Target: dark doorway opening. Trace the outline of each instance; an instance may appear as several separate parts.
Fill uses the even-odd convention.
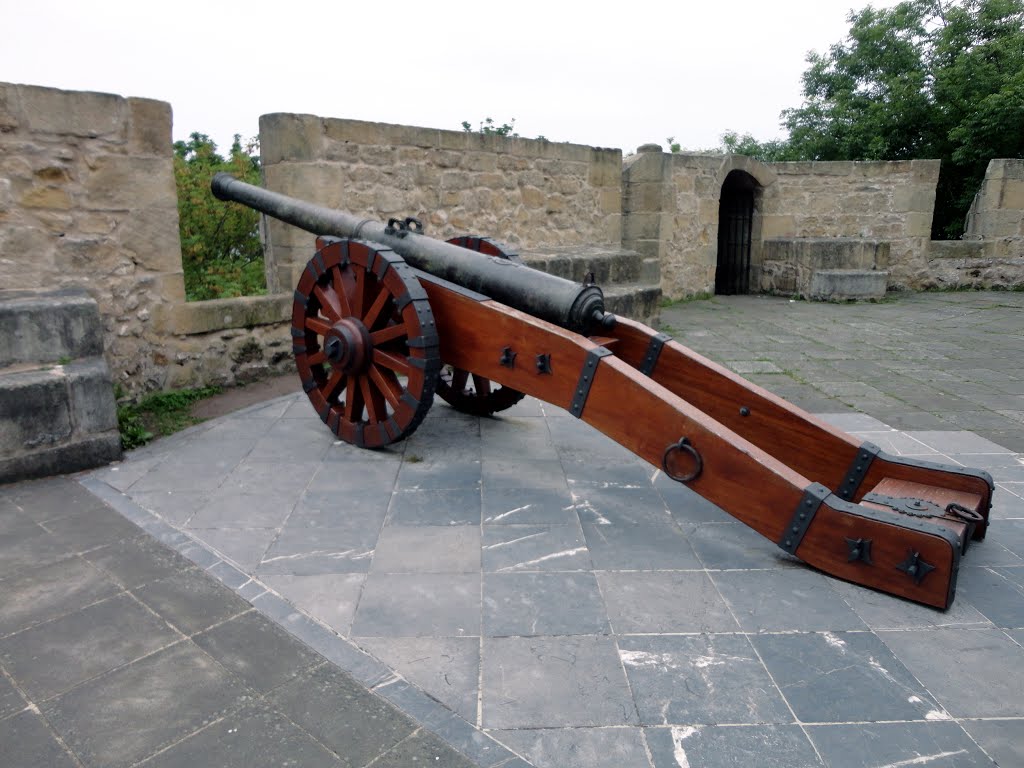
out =
[[[757,184],[752,176],[742,171],[732,171],[727,176],[722,188],[720,201],[717,266],[715,276],[715,294],[745,294],[749,292],[752,231],[753,227],[754,195]]]

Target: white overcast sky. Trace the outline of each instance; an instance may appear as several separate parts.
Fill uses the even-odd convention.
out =
[[[236,2],[225,0],[0,0],[0,81],[155,98],[173,104],[175,140],[197,131],[209,134],[225,149],[234,133],[255,136],[260,113],[291,112],[458,130],[463,119],[475,124],[489,115],[500,124],[514,118],[520,135],[631,151],[647,141],[663,144],[669,135],[689,149],[716,147],[723,132],[731,129],[765,139],[781,136],[779,111],[800,104],[800,79],[808,50],[823,51],[846,35],[848,11],[866,6],[868,0],[741,0],[662,3],[644,0],[610,4],[525,0],[446,2],[290,0]],[[875,7],[894,5],[893,0],[875,0]]]

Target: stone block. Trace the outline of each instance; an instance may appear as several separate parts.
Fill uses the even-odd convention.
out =
[[[1007,210],[1015,210],[1019,212],[1024,212],[1024,180],[1016,179],[1007,179],[1003,185],[1000,203],[1000,207]],[[1024,168],[1024,162],[1020,165]]]
[[[797,226],[795,217],[791,215],[765,215],[762,220],[762,235],[763,239],[790,237],[795,237],[797,233]]]
[[[659,153],[644,153],[632,157],[624,164],[623,173],[623,183],[663,182],[675,175],[670,170],[673,156]]]
[[[933,189],[938,183],[941,161],[937,160],[913,160],[909,163],[913,181],[918,184],[923,184]]]
[[[933,214],[931,210],[927,208],[926,212],[912,212],[907,214],[904,232],[906,237],[919,237],[926,238],[930,237],[933,218]]]
[[[844,270],[817,270],[812,276],[807,298],[818,301],[875,300],[884,298],[889,274],[887,271]]]
[[[173,163],[170,154],[164,157],[147,157],[116,155],[102,155],[95,159],[93,171],[82,178],[84,195],[79,201],[82,207],[89,210],[134,210],[155,207],[168,209],[177,207],[177,195],[173,173]]]
[[[901,185],[894,190],[893,195],[892,210],[898,212],[919,212],[931,214],[934,209],[935,195],[935,188],[922,185]]]
[[[72,440],[61,444],[29,453],[5,458],[0,457],[0,484],[81,471],[104,465],[119,460],[122,456],[121,445],[119,433],[114,432]]]
[[[665,214],[655,213],[634,213],[624,218],[623,225],[623,239],[628,240],[658,240],[662,231],[662,225]]]
[[[321,118],[313,115],[301,114],[274,113],[261,115],[259,119],[261,163],[266,167],[283,161],[310,162],[320,159],[323,153],[325,131]]]
[[[0,458],[8,458],[48,447],[69,440],[72,434],[72,422],[64,376],[57,369],[8,372],[0,375]]]
[[[68,191],[64,187],[48,184],[44,186],[37,186],[29,190],[21,197],[19,204],[24,208],[58,210],[71,210],[72,202]]]
[[[151,99],[137,98],[128,98],[129,117],[128,132],[129,150],[135,153],[169,157],[172,153],[172,112],[170,103]]]
[[[592,186],[607,187],[621,187],[623,174],[621,152],[594,150],[591,154],[592,158],[588,168],[588,181]]]
[[[16,132],[21,123],[20,114],[21,112],[17,86],[6,83],[0,83],[0,134]]]
[[[69,91],[33,86],[18,86],[22,111],[28,128],[33,133],[65,135],[123,141],[126,133],[126,117],[128,112],[126,100],[119,96],[101,93]]]
[[[103,337],[97,305],[93,299],[79,291],[33,293],[24,291],[2,291],[0,295],[0,368],[21,364],[55,363],[61,359],[100,355],[103,351]]]
[[[666,206],[665,184],[659,182],[648,182],[644,183],[630,183],[624,188],[623,203],[623,213],[652,212],[662,212]]]
[[[77,360],[63,367],[66,376],[72,416],[74,421],[74,431],[79,435],[105,432],[118,429],[116,406],[110,372],[102,356]]]
[[[172,311],[172,321],[175,334],[193,335],[234,328],[250,328],[256,326],[275,324],[290,321],[292,310],[292,293],[284,294],[233,298],[187,303],[174,307]]]

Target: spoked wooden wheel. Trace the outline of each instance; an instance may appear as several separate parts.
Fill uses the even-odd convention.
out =
[[[436,329],[425,291],[403,259],[388,249],[377,249],[361,241],[320,238],[316,256],[309,261],[299,281],[294,297],[292,321],[293,350],[304,390],[323,421],[341,439],[357,446],[372,448],[386,445],[410,435],[419,425],[432,404],[440,367]]]
[[[437,394],[456,410],[472,415],[485,416],[510,408],[525,397],[524,393],[496,383],[482,376],[444,363],[437,387]],[[461,236],[448,240],[447,242],[494,257],[519,261],[519,257],[508,248],[488,238],[473,236]]]

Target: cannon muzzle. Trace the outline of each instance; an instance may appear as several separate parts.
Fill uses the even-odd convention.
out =
[[[615,316],[605,312],[603,292],[598,286],[577,283],[507,260],[485,255],[423,235],[418,221],[411,218],[397,224],[393,219],[388,225],[277,193],[239,181],[226,173],[217,173],[210,184],[213,194],[220,200],[237,202],[313,234],[362,239],[393,250],[416,268],[573,331],[588,334],[613,327]]]

